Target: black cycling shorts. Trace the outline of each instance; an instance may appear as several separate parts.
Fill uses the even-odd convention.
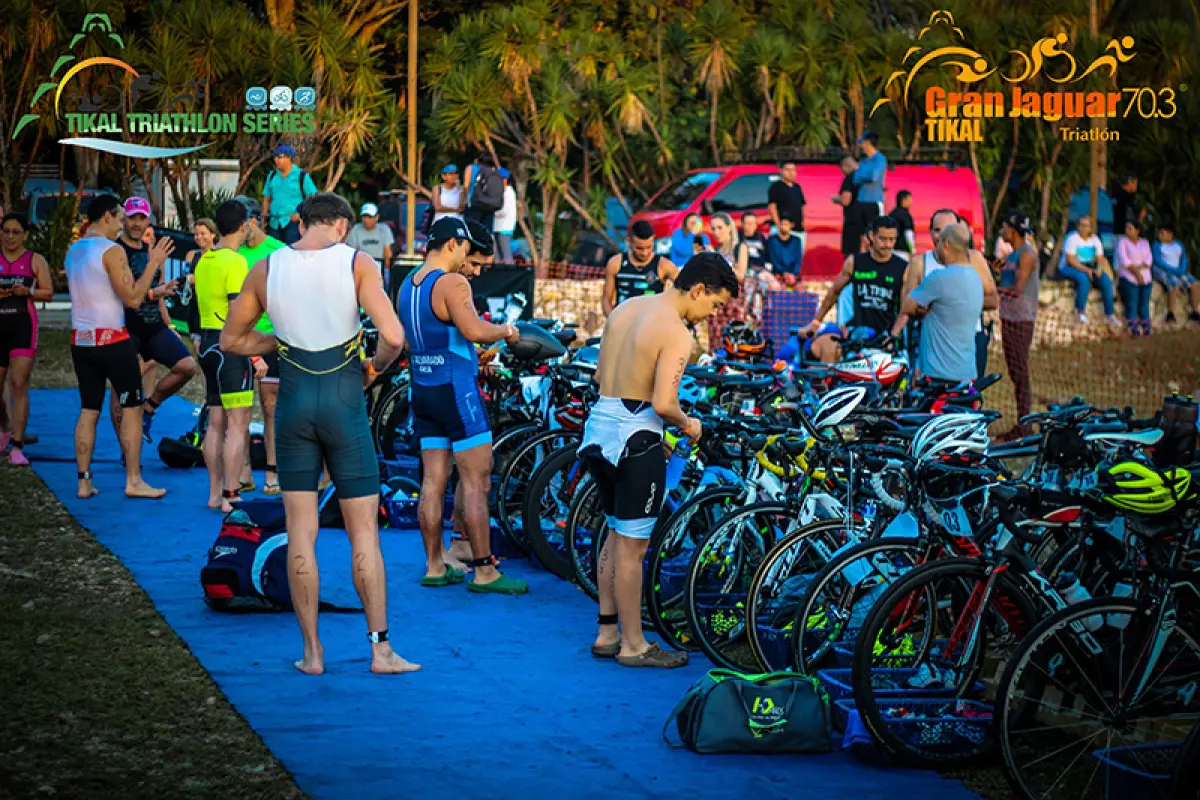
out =
[[[643,430],[630,435],[616,467],[601,455],[598,446],[592,445],[579,453],[579,457],[588,469],[597,485],[600,499],[609,527],[618,533],[631,538],[648,539],[651,535],[663,505],[666,476],[666,461],[661,433]]]
[[[34,358],[37,344],[37,324],[35,319],[26,313],[0,315],[0,369],[7,368],[13,358]]]
[[[279,357],[277,352],[272,352],[262,357],[267,366],[267,371],[266,376],[260,379],[260,383],[274,383],[278,384],[280,380],[279,363]]]
[[[138,353],[143,361],[153,361],[169,369],[174,367],[177,363],[192,356],[187,347],[173,330],[164,326],[139,332],[130,336],[135,342]]]
[[[107,384],[111,383],[122,407],[131,408],[141,406],[144,401],[141,375],[136,348],[131,338],[97,347],[72,345],[71,352],[79,390],[82,410],[100,411],[103,407]]]
[[[206,330],[201,334],[200,365],[206,379],[206,404],[210,407],[218,407],[226,409],[250,408],[253,404],[253,368],[249,357],[227,354],[221,351],[219,345],[220,331]]]

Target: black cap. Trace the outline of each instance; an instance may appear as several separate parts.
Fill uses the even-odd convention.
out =
[[[1031,231],[1029,216],[1018,210],[1009,211],[1003,222],[1015,230],[1022,235],[1028,235]]]
[[[238,195],[233,199],[245,207],[250,217],[262,219],[262,211],[261,206],[257,200],[245,195]]]
[[[463,240],[469,240],[470,236],[465,221],[455,217],[445,217],[433,223],[428,239],[429,245],[439,245],[452,239]]]
[[[494,250],[493,237],[486,227],[481,223],[475,220],[467,220],[466,224],[468,235],[468,241],[471,246],[471,254],[480,254],[484,256],[493,256]]]

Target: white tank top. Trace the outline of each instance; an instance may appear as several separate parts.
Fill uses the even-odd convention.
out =
[[[125,328],[125,307],[116,293],[103,263],[103,256],[111,248],[117,246],[115,242],[101,236],[85,236],[70,246],[65,258],[65,267],[71,303],[71,322],[73,331],[86,332],[104,330],[120,331]]]
[[[439,187],[440,201],[442,205],[456,207],[461,203],[463,187],[460,185],[448,190],[444,187]],[[436,212],[434,218],[434,222],[447,217],[461,219],[461,214],[453,212]]]
[[[354,277],[353,261],[358,251],[341,242],[319,250],[297,250],[287,246],[268,255],[267,312],[278,338],[289,345],[307,351],[319,352],[344,343],[357,335],[361,327],[359,305]]]
[[[945,268],[944,265],[937,261],[933,251],[926,251],[924,254],[924,275],[927,276]],[[982,315],[976,324],[976,332],[982,332]]]

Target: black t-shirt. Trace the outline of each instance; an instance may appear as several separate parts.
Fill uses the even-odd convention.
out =
[[[796,231],[803,231],[803,208],[806,203],[806,199],[798,182],[789,187],[781,180],[772,184],[768,193],[768,203],[774,203],[780,216],[788,216],[793,220]]]
[[[136,337],[147,337],[166,327],[157,302],[146,298],[137,309],[126,308],[126,326],[129,333]],[[136,248],[128,244],[123,237],[118,237],[117,243],[124,249],[134,281],[138,281],[148,266],[150,248],[143,244]]]
[[[845,176],[839,190],[839,194],[850,192],[850,204],[843,207],[842,256],[847,256],[859,252],[861,236],[865,229],[862,219],[861,209],[857,202],[857,187],[853,182],[853,176],[850,174]]]
[[[1115,191],[1112,196],[1113,204],[1113,218],[1114,234],[1118,236],[1124,235],[1125,226],[1128,221],[1136,221],[1140,213],[1140,203],[1136,193],[1131,193],[1122,188]]]
[[[851,284],[853,288],[854,312],[851,327],[871,327],[877,334],[889,330],[898,315],[904,276],[908,263],[893,254],[886,263],[875,260],[869,252],[854,255],[854,272]]]
[[[761,232],[757,232],[752,236],[743,236],[741,240],[746,246],[748,254],[748,266],[761,269],[765,266],[767,254],[767,245],[766,240]]]
[[[899,226],[897,241],[895,250],[912,253],[906,234],[907,231],[915,231],[915,227],[913,219],[908,209],[897,206],[890,212],[890,216],[898,222]]]

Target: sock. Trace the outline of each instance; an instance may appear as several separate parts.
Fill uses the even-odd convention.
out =
[[[24,441],[13,438],[11,441],[11,445],[13,449],[19,450],[23,449]]]
[[[159,407],[160,404],[151,398],[147,399],[145,404],[149,410],[145,410],[144,414],[148,415],[153,416]]]

